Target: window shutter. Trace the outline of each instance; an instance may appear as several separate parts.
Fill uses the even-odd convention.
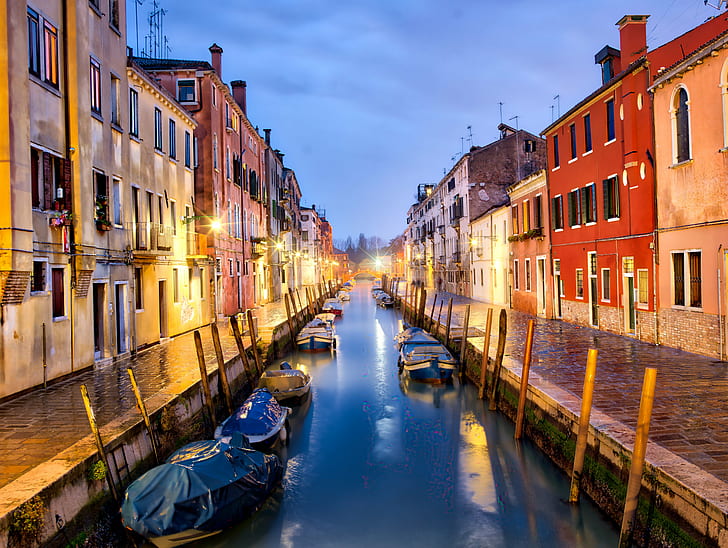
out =
[[[585,188],[577,190],[581,207],[580,208],[580,220],[581,224],[586,224],[587,220],[587,194],[588,190]]]
[[[53,199],[54,201],[52,183],[52,167],[51,156],[44,152],[42,155],[43,187],[44,198],[43,205],[43,209],[52,209]]]
[[[569,222],[569,226],[574,226],[576,223],[576,210],[575,197],[573,192],[568,193]]]
[[[618,179],[615,177],[611,179],[611,183],[613,187],[612,192],[612,196],[614,204],[614,213],[615,217],[620,217],[620,185]]]
[[[62,180],[60,185],[63,190],[63,198],[61,204],[61,209],[71,211],[72,209],[72,160],[62,159]]]
[[[551,201],[551,220],[552,230],[556,230],[558,228],[557,219],[557,213],[556,198],[552,198]]]
[[[609,219],[609,186],[610,182],[608,178],[607,180],[603,180],[603,206],[604,218],[605,220]]]

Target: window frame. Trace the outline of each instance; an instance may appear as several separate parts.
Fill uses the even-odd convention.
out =
[[[611,143],[612,141],[616,140],[616,129],[615,106],[615,102],[613,97],[606,100],[605,103],[606,117],[605,122],[606,136],[606,140],[605,144]]]
[[[584,155],[593,152],[593,147],[591,129],[591,120],[590,113],[588,113],[583,116],[583,126],[585,138],[584,141]]]
[[[51,265],[51,284],[50,291],[52,299],[51,306],[52,320],[57,321],[67,319],[66,312],[65,267]],[[56,274],[58,274],[60,278],[60,284],[58,284]]]
[[[513,289],[520,292],[520,280],[519,263],[519,259],[513,259]]]
[[[553,152],[552,159],[554,165],[553,170],[560,168],[559,147],[559,140],[558,135],[554,135],[552,139],[552,148]]]
[[[155,106],[154,109],[154,122],[155,126],[154,137],[154,145],[155,151],[163,152],[163,140],[162,117],[162,112],[160,108]]]
[[[33,257],[33,268],[31,272],[30,289],[30,296],[45,295],[49,294],[49,262],[47,257]],[[40,289],[34,288],[37,282],[36,277],[36,265],[42,265],[42,286]]]
[[[102,115],[102,96],[101,73],[101,62],[93,56],[90,56],[89,73],[90,105],[91,113],[100,116]]]
[[[168,127],[169,149],[169,157],[172,161],[177,159],[176,134],[176,121],[172,118],[168,118]]]
[[[690,105],[690,97],[686,86],[680,83],[675,89],[671,98],[670,109],[672,132],[673,158],[673,164],[675,165],[690,161],[692,158],[692,143]],[[684,94],[685,100],[681,99]]]
[[[575,298],[580,300],[584,300],[584,272],[583,268],[577,268],[575,272]]]
[[[553,231],[563,231],[564,227],[564,218],[563,195],[560,194],[555,196],[551,199],[551,211],[552,223],[551,223]]]
[[[130,86],[129,91],[129,135],[135,138],[139,138],[139,102],[138,98],[139,94],[137,90]]]
[[[601,293],[600,298],[601,302],[611,302],[611,268],[601,268],[600,273],[600,277]]]
[[[578,156],[577,143],[576,126],[575,122],[569,125],[570,139],[570,143],[571,161],[577,160]]]

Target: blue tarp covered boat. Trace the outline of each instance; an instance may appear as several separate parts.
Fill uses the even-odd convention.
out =
[[[165,463],[148,471],[127,487],[121,509],[121,514],[124,525],[160,547],[177,546],[212,535],[244,519],[257,510],[280,482],[285,468],[278,456],[261,453],[251,448],[241,435],[229,440],[203,440],[186,445],[170,456]]]
[[[333,324],[333,319],[329,321],[316,317],[301,329],[296,338],[296,345],[299,350],[311,352],[329,350],[335,349],[335,338]],[[333,318],[334,314],[328,314],[329,317]]]
[[[252,392],[239,408],[218,427],[215,432],[215,438],[228,438],[238,433],[242,434],[247,438],[251,445],[264,446],[272,445],[279,438],[285,442],[288,438],[287,418],[291,408],[280,406],[270,391],[264,388],[258,388]]]
[[[435,383],[446,382],[450,380],[457,366],[457,362],[444,345],[440,343],[437,339],[421,329],[411,327],[394,337],[399,349],[399,357],[398,364],[400,371],[406,373],[412,380]]]

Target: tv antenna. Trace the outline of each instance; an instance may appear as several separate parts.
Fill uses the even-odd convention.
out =
[[[508,120],[510,121],[515,119],[516,121],[516,130],[519,130],[518,124],[518,120],[519,116],[517,115],[516,115],[512,117]]]
[[[151,58],[167,58],[167,54],[170,49],[168,46],[168,38],[164,35],[163,26],[164,17],[167,13],[167,10],[160,8],[158,0],[153,0],[152,7],[152,12],[148,15],[149,32],[145,39],[145,48],[143,52],[144,56]]]
[[[469,142],[471,148],[473,145],[473,141],[472,126],[469,125],[468,127],[467,125],[468,135],[467,141]]]
[[[712,7],[718,10],[722,9],[724,7],[728,7],[728,0],[718,0],[717,4],[713,4],[708,1],[710,0],[704,0],[704,5]]]
[[[499,103],[500,122],[502,125],[503,121],[503,102],[499,102],[498,105]]]
[[[556,101],[556,111],[557,118],[560,117],[560,95],[558,94],[554,96],[553,100]]]

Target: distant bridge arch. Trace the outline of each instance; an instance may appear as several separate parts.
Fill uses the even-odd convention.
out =
[[[365,269],[362,269],[355,272],[346,274],[343,280],[344,282],[361,277],[374,278],[381,278],[383,273],[384,272]]]

